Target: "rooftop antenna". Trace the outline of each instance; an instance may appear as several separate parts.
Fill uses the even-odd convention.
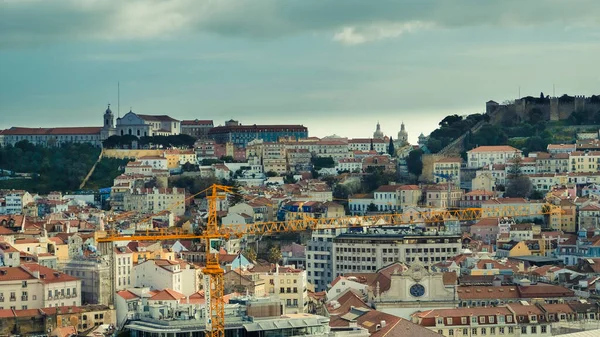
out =
[[[120,82],[118,82],[118,118],[120,118]]]
[[[519,100],[521,97],[521,93],[520,92],[521,88],[519,84],[518,89],[518,96]]]

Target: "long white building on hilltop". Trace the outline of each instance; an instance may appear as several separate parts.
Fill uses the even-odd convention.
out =
[[[59,146],[66,143],[89,143],[98,147],[102,146],[102,141],[111,136],[116,135],[133,135],[137,137],[150,136],[160,136],[177,135],[181,133],[180,121],[166,115],[147,115],[137,114],[130,111],[122,117],[116,119],[116,126],[114,116],[109,105],[103,116],[103,127],[66,127],[44,128],[14,127],[4,130],[0,130],[0,146],[14,145],[21,141],[26,140],[35,145],[52,146]]]

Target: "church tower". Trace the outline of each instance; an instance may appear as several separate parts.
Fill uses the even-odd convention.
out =
[[[108,106],[103,116],[103,126],[101,132],[101,140],[104,140],[113,135],[116,135],[116,130],[114,124],[114,115],[111,110],[110,108],[110,104],[108,104]]]
[[[380,123],[378,122],[376,127],[376,131],[374,132],[373,137],[375,139],[383,139],[384,137],[384,135],[382,131],[381,130]]]
[[[105,129],[109,129],[114,128],[114,116],[110,108],[110,104],[108,104],[108,108],[106,110],[104,114],[104,124],[103,128]]]
[[[405,125],[402,121],[400,130],[398,133],[397,137],[397,141],[398,141],[403,144],[407,144],[408,142],[408,135],[406,130],[405,129]]]

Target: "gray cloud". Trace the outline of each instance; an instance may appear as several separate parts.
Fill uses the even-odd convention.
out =
[[[255,38],[272,38],[308,32],[328,34],[334,40],[349,44],[357,44],[379,39],[396,37],[413,30],[432,27],[453,28],[488,25],[493,26],[523,26],[553,23],[568,25],[600,25],[600,1],[594,0],[506,0],[490,1],[468,0],[409,0],[405,1],[389,0],[366,1],[358,0],[173,0],[6,0],[0,4],[0,45],[4,47],[63,41],[96,39],[119,40],[169,37],[181,34],[199,32],[224,36]]]

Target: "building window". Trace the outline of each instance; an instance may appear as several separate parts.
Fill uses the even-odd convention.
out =
[[[537,332],[537,328],[536,326],[532,326],[531,328],[531,332],[532,334],[536,334]]]
[[[472,336],[476,336],[477,334],[477,328],[473,328],[471,334]]]
[[[522,326],[521,329],[521,333],[523,334],[527,334],[527,328],[526,326]]]
[[[541,331],[542,333],[546,333],[547,331],[547,327],[546,325],[542,325],[541,327]]]

